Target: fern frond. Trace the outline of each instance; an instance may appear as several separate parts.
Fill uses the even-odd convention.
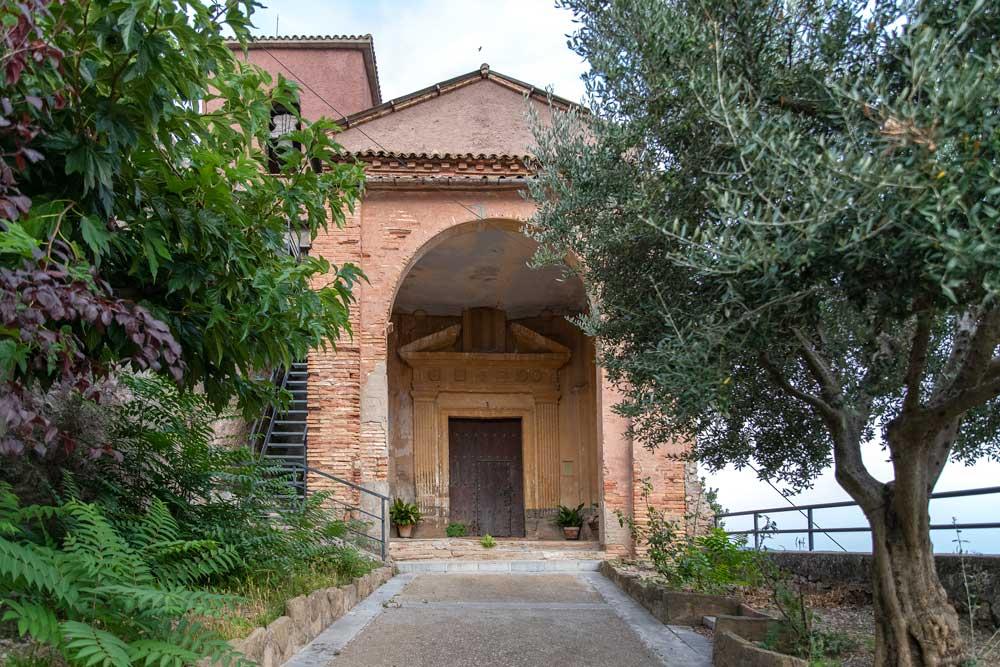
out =
[[[64,507],[66,521],[69,527],[69,532],[62,547],[66,553],[76,558],[79,565],[89,578],[97,582],[111,581],[125,583],[150,583],[154,580],[147,566],[102,514],[96,506],[76,501],[69,501]]]
[[[192,664],[205,657],[174,643],[153,639],[144,639],[133,642],[128,645],[129,655],[132,665],[138,665],[164,667],[181,667]]]
[[[64,573],[55,563],[55,553],[48,548],[28,543],[16,543],[0,537],[0,582],[7,588],[15,590],[27,590],[47,593],[69,602],[73,601],[75,597],[63,578]]]
[[[166,615],[179,616],[189,613],[201,616],[218,616],[223,614],[240,600],[236,597],[227,595],[180,588],[165,589],[150,587],[138,587],[116,584],[94,587],[90,592],[113,601],[126,612],[136,614],[153,613],[157,615]]]
[[[146,514],[140,521],[135,531],[134,537],[140,550],[156,542],[178,542],[180,531],[176,522],[165,502],[159,498],[154,498],[151,503]]]
[[[127,644],[119,638],[108,632],[95,628],[89,624],[77,621],[64,621],[60,626],[65,640],[64,651],[71,659],[85,667],[130,667],[131,663]]]
[[[0,620],[16,622],[18,634],[22,637],[28,635],[37,642],[58,645],[62,638],[58,620],[54,612],[48,607],[33,603],[8,599],[2,599],[0,603],[0,609],[6,608]]]
[[[164,583],[181,584],[186,585],[231,572],[243,563],[233,546],[223,545],[214,540],[179,540],[173,542],[153,544],[149,546],[144,554],[158,578]]]

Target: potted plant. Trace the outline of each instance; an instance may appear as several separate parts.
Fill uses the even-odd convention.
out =
[[[597,503],[592,503],[592,512],[587,521],[593,539],[597,539],[599,535],[599,528],[600,522],[599,507]]]
[[[408,503],[397,497],[390,508],[390,516],[392,523],[396,525],[399,537],[404,538],[411,538],[413,527],[421,520],[422,515],[418,507],[415,503]]]
[[[561,505],[558,506],[558,512],[555,523],[562,528],[565,539],[570,540],[578,540],[580,536],[580,531],[583,524],[583,518],[582,509],[585,504],[582,503],[575,508],[571,508]]]

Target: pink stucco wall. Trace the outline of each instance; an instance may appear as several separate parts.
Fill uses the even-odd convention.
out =
[[[246,52],[239,50],[234,51],[239,59],[249,61],[267,71],[276,78],[279,73],[287,79],[308,85],[311,90],[300,84],[301,110],[304,118],[311,121],[321,117],[334,119],[353,114],[373,106],[373,93],[370,89],[362,52],[358,49],[340,48],[322,49],[269,44],[266,48],[252,47]]]
[[[346,130],[337,136],[337,141],[350,151],[381,150],[411,153],[494,154],[529,155],[534,142],[527,113],[529,104],[537,110],[541,121],[548,123],[551,111],[544,102],[533,99],[529,102],[524,95],[489,79],[481,79],[410,107],[404,108]]]

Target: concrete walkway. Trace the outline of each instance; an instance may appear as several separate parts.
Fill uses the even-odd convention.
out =
[[[585,571],[488,573],[400,573],[305,647],[286,667],[497,667],[520,666],[641,667],[645,666],[706,667],[710,664],[710,642],[690,629],[663,625],[599,573]]]

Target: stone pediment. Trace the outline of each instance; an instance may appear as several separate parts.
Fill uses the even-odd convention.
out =
[[[571,354],[569,349],[557,342],[518,324],[511,324],[511,332],[519,349],[529,349],[533,351],[511,352],[460,352],[451,350],[461,334],[462,325],[456,324],[402,346],[399,351],[400,355],[413,370],[413,391],[437,390],[446,391],[531,393],[558,391],[558,370],[569,361]]]

